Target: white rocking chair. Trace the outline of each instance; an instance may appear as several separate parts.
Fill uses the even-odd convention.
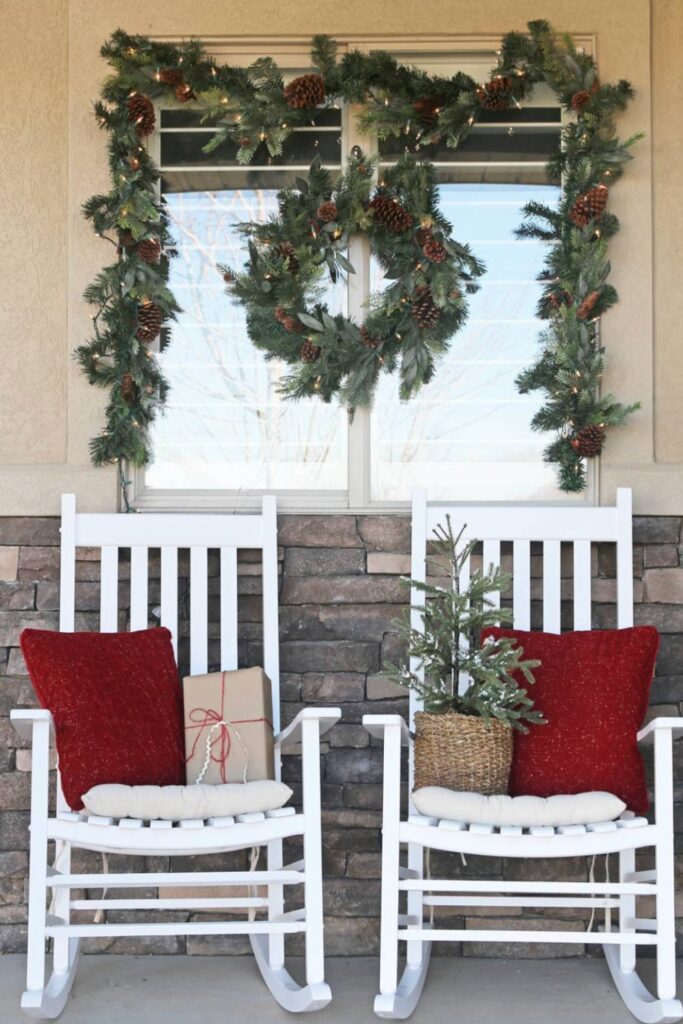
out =
[[[341,717],[338,709],[305,708],[282,733],[279,724],[278,588],[276,501],[265,496],[260,515],[77,514],[73,494],[62,499],[60,610],[60,630],[74,631],[76,548],[101,548],[100,630],[116,631],[118,620],[118,549],[131,548],[130,629],[145,629],[148,624],[148,549],[161,548],[161,623],[172,631],[176,653],[178,632],[178,549],[190,549],[190,668],[193,675],[207,672],[208,602],[207,554],[210,548],[220,550],[220,668],[237,668],[237,548],[262,550],[264,667],[271,681],[277,779],[280,775],[280,753],[285,747],[301,743],[303,762],[303,813],[289,807],[268,813],[252,812],[233,818],[179,822],[108,819],[70,811],[57,781],[57,809],[54,818],[48,812],[48,773],[52,718],[47,710],[13,710],[12,722],[22,737],[33,740],[32,768],[27,982],[21,1005],[27,1015],[40,1019],[57,1017],[65,1006],[74,978],[81,938],[156,935],[248,935],[262,976],[279,1005],[292,1012],[324,1008],[332,997],[324,978],[319,739]],[[264,870],[242,871],[73,874],[71,868],[72,848],[144,856],[184,856],[242,850],[265,846],[268,860]],[[213,918],[202,921],[142,923],[71,923],[72,910],[182,910],[246,912],[261,908],[268,919]],[[161,886],[262,887],[266,895],[202,898],[109,899],[72,898],[71,889],[108,889]],[[305,941],[306,985],[299,987],[284,968],[284,936],[303,932]],[[283,838],[302,835],[304,859],[283,867]],[[303,886],[303,908],[284,912],[284,886]],[[45,939],[53,941],[53,971],[45,984]],[[48,865],[48,841],[55,841],[55,866]],[[45,913],[48,889],[53,893],[51,912]]]
[[[398,715],[368,715],[362,720],[372,735],[384,740],[383,824],[380,989],[373,1008],[380,1017],[405,1020],[415,1009],[425,982],[432,941],[589,943],[602,945],[612,978],[627,1008],[638,1020],[649,1023],[679,1021],[683,1008],[676,997],[672,762],[672,733],[683,730],[683,718],[657,718],[639,732],[641,741],[654,735],[656,788],[653,824],[626,811],[617,822],[558,828],[501,828],[428,818],[411,812],[405,822],[400,817],[400,746],[409,745],[411,791],[413,774],[411,736],[404,720]],[[591,542],[615,542],[617,551],[618,627],[629,627],[633,621],[631,490],[619,489],[616,508],[602,508],[427,506],[425,491],[414,493],[412,528],[412,577],[424,581],[427,538],[448,513],[456,531],[466,522],[466,537],[483,541],[483,565],[500,564],[501,540],[513,542],[513,611],[515,628],[530,629],[530,541],[543,542],[543,629],[560,633],[561,589],[561,542],[572,542],[574,629],[591,629]],[[424,854],[430,849],[499,858],[567,858],[619,853],[618,882],[502,881],[424,877]],[[431,927],[424,914],[435,907],[599,908],[605,910],[605,926],[601,932],[443,928]],[[657,948],[657,996],[650,995],[636,972],[636,949],[643,945]],[[636,849],[654,846],[656,870],[635,870]],[[636,898],[654,896],[655,918],[637,917]],[[398,951],[400,942],[406,943],[406,968],[398,982]],[[399,866],[400,845],[407,845],[407,868]],[[399,896],[406,893],[406,915],[399,914]],[[414,589],[411,604],[419,606],[425,596]],[[419,705],[411,693],[410,724]],[[421,614],[413,612],[412,625],[421,628]]]

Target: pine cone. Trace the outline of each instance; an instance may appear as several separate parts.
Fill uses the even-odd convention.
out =
[[[146,263],[151,264],[156,263],[160,257],[161,253],[161,244],[157,238],[148,238],[140,241],[137,246],[136,250],[137,256]]]
[[[591,290],[585,297],[578,307],[576,314],[579,319],[584,320],[590,317],[596,304],[600,297],[600,293],[599,290]]]
[[[591,100],[591,93],[584,89],[578,91],[572,96],[570,101],[572,109],[578,113],[580,113],[586,105]]]
[[[606,438],[606,432],[604,426],[600,425],[590,425],[581,429],[570,441],[571,445],[574,449],[581,457],[590,458],[599,455],[603,448]]]
[[[488,110],[504,110],[509,107],[511,100],[511,80],[504,76],[499,76],[484,84],[477,87],[477,98],[482,107]]]
[[[430,125],[435,122],[441,109],[444,105],[444,96],[434,96],[415,100],[412,104],[414,110],[419,119],[425,124]]]
[[[124,254],[126,250],[134,246],[135,244],[133,237],[130,231],[126,230],[120,233],[117,248],[117,254],[120,255]]]
[[[317,74],[310,73],[297,77],[287,84],[284,90],[284,97],[288,106],[293,109],[314,108],[321,104],[325,98],[325,88],[323,78]]]
[[[428,285],[422,285],[416,289],[411,308],[412,315],[422,329],[428,329],[434,326],[438,321],[440,316],[440,312],[438,308],[434,303],[431,291]]]
[[[447,259],[448,253],[445,247],[436,239],[431,235],[423,245],[423,254],[428,260],[434,263],[441,263]]]
[[[159,82],[171,86],[176,86],[182,83],[183,79],[183,72],[177,68],[164,68],[159,71],[157,77]]]
[[[147,342],[151,342],[159,335],[164,319],[164,314],[162,309],[153,302],[149,301],[138,307],[138,316],[137,314],[138,326],[136,332],[136,336],[140,341]]]
[[[153,103],[146,95],[136,92],[129,97],[127,104],[128,115],[135,125],[135,130],[139,137],[149,136],[154,130],[155,126],[155,116]]]
[[[361,344],[365,347],[369,349],[375,350],[379,347],[381,343],[380,339],[375,338],[370,335],[368,328],[363,324],[360,329],[361,339]]]
[[[303,330],[303,326],[300,321],[285,310],[284,307],[277,306],[274,311],[275,318],[285,330],[291,333],[301,334]]]
[[[190,85],[184,83],[179,83],[175,89],[175,95],[177,100],[182,103],[186,103],[197,98]]]
[[[138,388],[132,373],[126,371],[121,378],[121,394],[124,401],[128,406],[132,405],[137,399],[138,395]]]
[[[317,211],[318,220],[324,223],[328,223],[336,221],[338,216],[338,212],[336,204],[334,201],[329,200],[320,205]]]
[[[379,193],[370,201],[369,208],[373,214],[374,221],[386,231],[397,234],[403,232],[413,225],[413,217],[401,204],[398,200]]]
[[[307,339],[302,345],[300,349],[300,358],[305,363],[313,363],[319,359],[321,351],[320,347]]]
[[[235,276],[233,272],[229,270],[225,270],[222,275],[224,281],[226,285],[231,285],[235,280]]]
[[[572,306],[574,301],[572,295],[565,289],[561,289],[548,294],[548,304],[554,309],[558,309],[563,306]]]
[[[128,158],[128,164],[131,170],[135,172],[140,169],[141,163],[139,156],[135,153],[131,153]]]
[[[599,220],[607,205],[609,190],[604,184],[600,184],[577,196],[571,208],[569,216],[573,224],[578,227],[585,227],[593,220]]]
[[[297,317],[290,315],[286,315],[282,321],[282,325],[288,333],[298,334],[302,334],[304,330],[303,324],[299,320]]]
[[[300,264],[296,254],[295,246],[288,242],[281,242],[276,248],[275,252],[283,258],[285,269],[290,273],[294,274],[299,270]]]

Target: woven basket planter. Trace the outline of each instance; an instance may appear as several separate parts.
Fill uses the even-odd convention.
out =
[[[513,740],[511,727],[496,721],[454,713],[437,714],[419,711],[415,716],[415,740],[414,745],[415,789],[430,786],[438,786],[460,791],[475,792],[487,795],[507,793],[512,758]]]

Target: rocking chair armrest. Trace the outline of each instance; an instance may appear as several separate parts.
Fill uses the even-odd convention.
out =
[[[659,730],[669,729],[673,737],[677,733],[683,732],[683,717],[670,716],[666,717],[658,717],[649,722],[645,727],[638,732],[637,739],[640,742],[653,735]]]
[[[409,746],[410,742],[410,733],[407,725],[405,721],[400,715],[394,714],[377,715],[373,714],[368,714],[363,716],[362,723],[371,736],[377,739],[384,740],[385,734],[385,730],[389,728],[399,728],[401,735],[401,746]]]
[[[299,712],[291,723],[274,737],[274,746],[284,749],[299,744],[302,740],[303,722],[315,720],[319,722],[319,736],[323,736],[341,719],[341,708],[332,708],[306,708]]]
[[[45,722],[49,724],[49,731],[50,735],[54,735],[54,723],[52,715],[49,710],[40,708],[32,709],[12,709],[10,717],[13,726],[21,738],[30,741],[33,737],[33,729],[35,725]]]

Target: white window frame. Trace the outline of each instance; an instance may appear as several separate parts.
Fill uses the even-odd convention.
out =
[[[129,498],[132,507],[141,511],[235,511],[259,509],[263,493],[277,493],[280,510],[285,512],[341,514],[362,513],[403,514],[410,509],[410,501],[379,501],[371,497],[371,410],[358,408],[349,423],[347,445],[348,491],[267,491],[251,489],[247,492],[201,489],[163,489],[146,487],[144,468],[128,468],[127,477],[131,482]],[[491,35],[434,35],[371,38],[351,35],[337,38],[340,53],[353,48],[366,52],[381,49],[389,50],[398,60],[414,61],[418,54],[443,54],[444,64],[457,56],[462,67],[472,66],[474,78],[495,63],[500,37]],[[217,60],[237,65],[247,65],[265,54],[272,56],[283,69],[299,70],[310,65],[310,40],[292,36],[271,40],[266,37],[222,38],[204,38],[206,53]],[[366,240],[357,235],[350,240],[349,257],[357,273],[348,279],[348,316],[362,320],[363,304],[369,292],[370,274],[370,250]],[[541,504],[563,506],[599,505],[599,462],[598,458],[588,461],[586,490],[581,494]],[[342,109],[342,166],[356,144],[366,149],[373,140],[359,133],[357,127],[357,107],[348,105]],[[596,54],[596,38],[592,35],[578,35],[573,37],[577,46],[589,53]],[[159,162],[160,132],[155,132],[147,142],[155,162]],[[533,505],[541,503],[520,501],[495,501],[481,504]],[[155,37],[159,41],[178,43],[183,37]]]

